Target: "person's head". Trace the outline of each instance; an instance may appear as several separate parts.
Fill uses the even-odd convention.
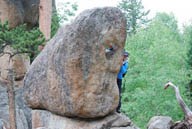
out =
[[[128,59],[129,55],[129,53],[125,51],[123,53],[123,58],[124,60]]]
[[[129,57],[129,53],[125,51],[124,50],[123,56],[125,57]]]

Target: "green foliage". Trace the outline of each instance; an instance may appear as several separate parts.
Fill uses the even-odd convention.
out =
[[[173,36],[176,36],[173,38],[177,38],[175,39],[180,40],[180,36],[177,23],[178,23],[173,13],[168,14],[166,13],[157,13],[156,16],[155,21],[160,23],[161,24],[162,24],[168,28],[173,34]]]
[[[186,44],[187,48],[187,53],[186,51],[187,55],[186,60],[187,63],[188,77],[190,81],[189,85],[187,86],[188,92],[187,92],[189,97],[192,97],[192,24],[188,24],[190,25],[185,25],[184,28],[182,38],[183,36],[183,43]]]
[[[130,54],[129,65],[129,70],[124,80],[124,92],[122,95],[122,99],[123,103],[122,107],[122,111],[126,114],[140,127],[144,129],[146,128],[146,125],[151,117],[159,115],[170,116],[175,120],[183,120],[183,113],[176,100],[174,91],[171,88],[163,91],[163,86],[167,81],[171,81],[175,84],[179,86],[182,95],[189,105],[186,95],[186,90],[185,86],[189,81],[187,77],[186,60],[186,45],[180,42],[180,38],[178,28],[173,24],[177,23],[172,15],[163,14],[159,17],[159,13],[151,22],[147,28],[139,31],[139,32],[132,36],[127,38],[126,50],[128,50]],[[164,21],[164,16],[166,16],[168,20]],[[172,22],[171,26],[164,23],[171,23]],[[174,29],[176,32],[172,33]]]
[[[188,44],[188,49],[189,47],[187,54],[187,62],[189,66],[189,69],[192,69],[192,25],[189,25],[184,27],[183,38],[184,42]]]
[[[9,29],[8,24],[9,23],[5,23],[4,25],[0,24],[0,51],[2,52],[5,46],[8,45],[12,46],[16,51],[17,52],[13,54],[22,53],[28,53],[32,61],[35,58],[39,52],[38,51],[38,46],[44,42],[45,41],[43,35],[38,28],[34,28],[28,31],[26,25],[21,25],[13,29]]]
[[[60,24],[59,26],[59,20],[60,18],[57,12],[55,12],[57,11],[53,12],[52,16],[51,25],[51,37],[53,37],[56,33],[59,28]]]
[[[146,16],[149,14],[149,10],[145,12],[144,9],[143,4],[142,6],[142,1],[140,0],[121,0],[118,5],[118,9],[119,7],[125,15],[125,16],[127,20],[127,32],[130,34],[135,34],[138,28],[139,28],[143,25],[144,25],[149,21]]]
[[[68,21],[72,18],[71,17],[75,16],[75,13],[78,9],[78,5],[76,3],[64,2],[66,3],[61,3],[62,6],[58,6],[58,10],[57,8],[58,11],[59,23],[63,24],[64,23],[67,21]]]

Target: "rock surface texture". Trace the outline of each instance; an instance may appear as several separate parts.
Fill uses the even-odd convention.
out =
[[[134,126],[130,119],[122,114],[114,113],[102,118],[92,120],[80,119],[75,119],[64,117],[59,116],[51,113],[52,112],[40,110],[33,110],[32,113],[32,128],[35,129],[139,129],[138,127]]]
[[[8,21],[9,23],[9,27],[14,28],[19,25],[25,23],[29,26],[32,27],[38,24],[39,18],[39,6],[40,0],[0,0],[0,21],[3,22]],[[55,4],[55,0],[52,0],[52,5],[54,11],[56,7]]]
[[[31,129],[31,109],[28,108],[24,103],[23,97],[22,94],[22,89],[18,88],[15,90],[16,98],[16,103],[15,101],[16,107],[16,119],[17,129]],[[8,98],[6,86],[0,82],[0,129],[8,129],[10,128],[9,119],[9,111]]]
[[[114,7],[107,7],[103,8],[96,8],[91,10],[87,10],[83,12],[70,24],[60,29],[54,38],[48,42],[44,49],[40,54],[33,62],[25,77],[24,82],[25,100],[30,107],[34,109],[39,108],[48,110],[58,115],[75,117],[92,118],[105,116],[116,109],[118,102],[118,88],[116,84],[116,77],[120,67],[121,57],[126,37],[126,19],[120,10]],[[109,55],[106,54],[106,49],[112,46],[114,51]]]
[[[151,118],[148,124],[148,128],[146,129],[170,129],[170,128],[173,124],[174,123],[171,117],[165,116],[155,116]]]
[[[14,56],[10,59],[10,54],[13,54],[15,51],[10,46],[6,46],[8,47],[5,47],[4,52],[5,54],[1,56],[0,57],[0,79],[1,81],[5,81],[8,80],[8,69],[12,68],[15,74],[14,73],[15,77],[15,84],[18,84],[15,86],[19,87],[17,86],[22,86],[22,82],[25,75],[30,66],[30,61],[29,57],[25,54],[18,54]]]
[[[0,3],[0,20],[3,22],[8,21],[11,28],[13,28],[21,24],[26,23],[32,25],[32,26],[38,23],[38,20],[39,0],[1,0]]]

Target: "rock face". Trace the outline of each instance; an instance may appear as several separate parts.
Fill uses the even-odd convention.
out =
[[[22,89],[17,89],[15,93],[16,93],[16,119],[17,129],[31,129],[31,111],[24,103],[24,101],[22,95]],[[0,129],[4,129],[4,128],[8,129],[10,128],[9,119],[9,112],[8,97],[6,87],[8,86],[3,86],[1,82],[0,85]]]
[[[126,117],[123,115],[116,113],[111,114],[103,118],[96,119],[94,120],[79,119],[75,119],[64,117],[60,117],[62,116],[55,115],[47,111],[41,110],[33,110],[32,113],[32,129],[72,129],[122,129],[139,129],[139,128],[133,125],[133,124],[128,117]]]
[[[165,116],[155,116],[151,118],[148,124],[148,129],[170,129],[170,128],[173,124],[175,122],[173,122],[171,117]]]
[[[33,25],[34,25],[38,23],[38,16],[39,4],[39,0],[1,0],[0,3],[0,18],[2,22],[7,21],[9,22],[9,26],[12,28],[13,28],[20,24],[27,23]]]
[[[32,27],[38,23],[39,13],[39,0],[0,0],[0,21],[3,22],[8,21],[9,23],[9,27],[13,28],[21,24],[26,23],[27,23],[27,25]],[[53,9],[55,12],[55,0],[52,0]]]
[[[105,8],[96,8],[91,10],[87,10],[83,12],[70,24],[59,30],[55,37],[49,42],[47,44],[44,49],[40,54],[33,62],[28,72],[25,77],[24,81],[25,99],[28,105],[32,108],[36,108],[45,109],[57,114],[65,116],[89,118],[101,117],[106,115],[115,110],[118,104],[118,88],[116,84],[116,77],[120,67],[121,57],[126,37],[126,19],[119,9],[112,7],[107,7]],[[109,56],[104,51],[111,46],[113,47],[113,54]]]

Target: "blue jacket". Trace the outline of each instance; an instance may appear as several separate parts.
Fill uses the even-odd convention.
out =
[[[124,61],[122,66],[121,67],[119,72],[117,76],[118,79],[122,79],[123,78],[123,74],[127,72],[128,68],[128,61],[126,61],[128,60]]]

